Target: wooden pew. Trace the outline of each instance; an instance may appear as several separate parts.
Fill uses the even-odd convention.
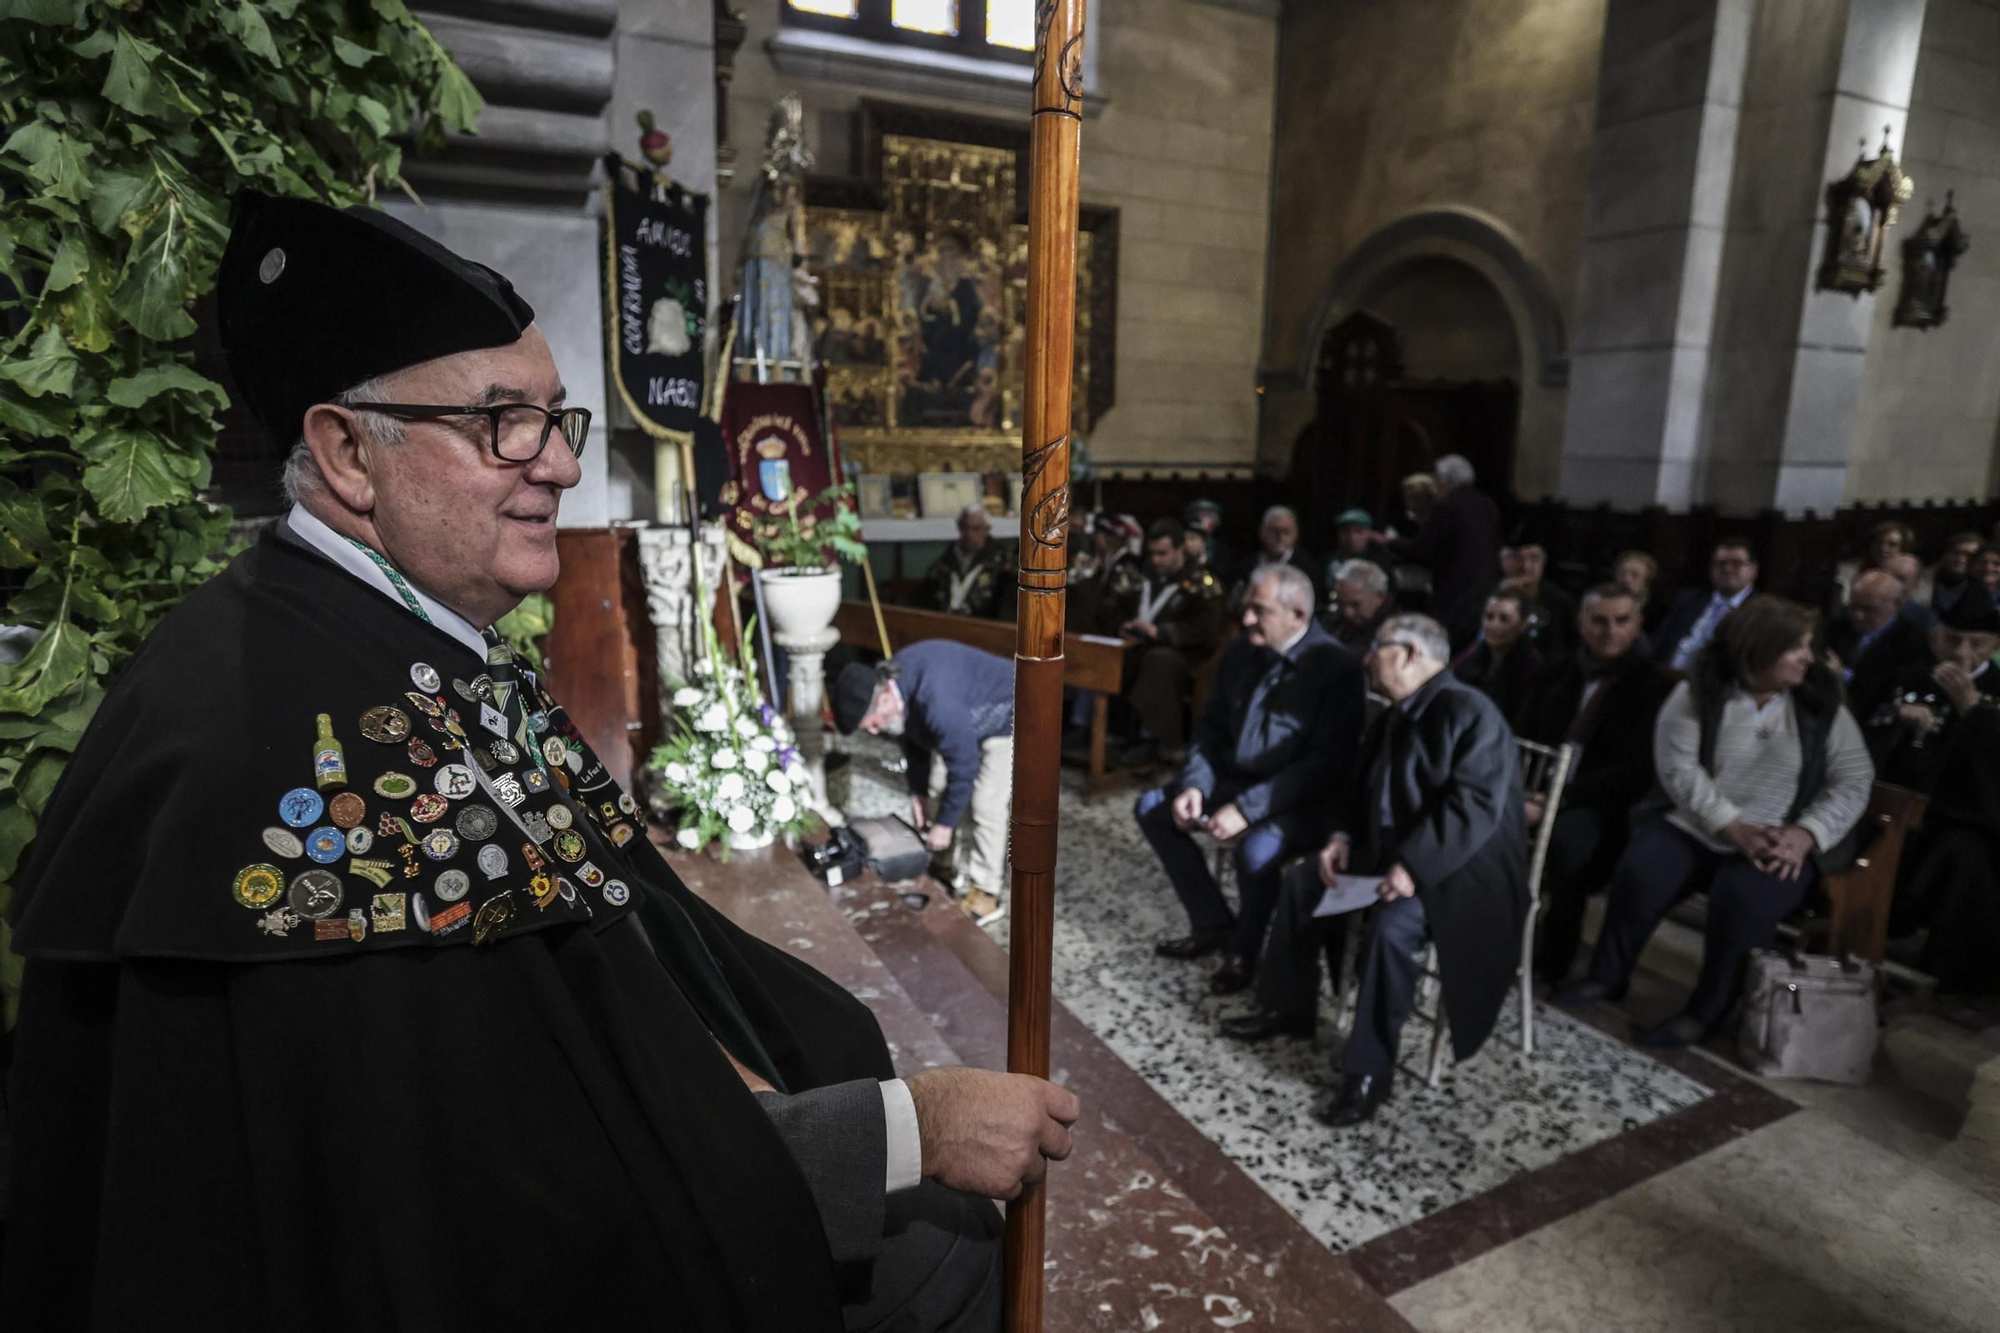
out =
[[[1064,640],[1064,685],[1094,691],[1089,736],[1088,788],[1094,793],[1105,783],[1107,772],[1108,709],[1110,700],[1122,690],[1126,645],[1121,639],[1066,632]],[[885,605],[881,608],[893,650],[923,640],[948,639],[1011,659],[1016,648],[1016,628],[1013,621],[990,620],[921,609]],[[879,652],[880,644],[871,607],[866,601],[844,600],[833,622],[844,644]]]
[[[1859,857],[1848,871],[1824,877],[1819,885],[1829,904],[1825,952],[1837,956],[1848,954],[1878,964],[1884,957],[1891,903],[1907,833],[1921,826],[1928,803],[1927,795],[1880,781],[1875,783],[1861,825],[1875,834],[1865,838]]]

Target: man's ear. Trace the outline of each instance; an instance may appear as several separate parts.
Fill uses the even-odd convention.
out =
[[[327,486],[349,509],[359,513],[370,513],[374,506],[374,486],[371,472],[372,460],[366,456],[354,416],[351,411],[328,404],[317,404],[308,411],[303,422],[302,438],[310,451]]]

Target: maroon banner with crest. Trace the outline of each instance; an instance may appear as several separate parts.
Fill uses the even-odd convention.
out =
[[[823,435],[815,388],[801,384],[763,384],[739,381],[727,385],[720,425],[730,478],[721,491],[730,535],[751,547],[755,534],[775,526],[795,498],[815,496],[840,481],[838,463]]]

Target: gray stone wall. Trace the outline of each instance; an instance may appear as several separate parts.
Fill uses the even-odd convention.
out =
[[[1555,325],[1566,324],[1573,310],[1606,0],[1399,0],[1389,3],[1305,3],[1288,5],[1282,27],[1269,320],[1263,358],[1266,386],[1259,459],[1273,471],[1286,468],[1296,432],[1314,415],[1309,372],[1320,334],[1343,313],[1328,286],[1368,240],[1402,220],[1448,207],[1472,214],[1520,263],[1502,263],[1491,249],[1466,249],[1443,227],[1433,242],[1383,252],[1384,265],[1443,255],[1476,266],[1494,285],[1516,320],[1523,400],[1515,479],[1521,494],[1555,490],[1563,420],[1561,354],[1536,336],[1536,304],[1550,305]],[[1371,275],[1349,275],[1365,288]]]
[[[1915,197],[1889,238],[1896,250],[1922,219],[1927,199],[1942,206],[1946,189],[1956,190],[1956,206],[1973,246],[1960,260],[1950,287],[1950,317],[1944,325],[1928,331],[1893,328],[1890,321],[1900,284],[1900,269],[1875,304],[1866,366],[1846,480],[1849,501],[1987,496],[1996,493],[1996,450],[2000,448],[2000,0],[1928,0],[1907,131],[1905,167],[1916,183]]]

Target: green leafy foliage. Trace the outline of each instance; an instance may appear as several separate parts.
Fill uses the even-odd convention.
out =
[[[0,565],[13,589],[0,621],[42,632],[20,661],[0,667],[0,991],[11,1023],[18,960],[5,945],[12,884],[30,854],[37,819],[110,680],[168,609],[220,568],[232,517],[205,497],[225,391],[193,368],[194,301],[211,287],[227,234],[230,195],[243,187],[352,205],[401,184],[405,134],[435,145],[448,129],[470,132],[482,105],[477,91],[401,0],[191,0],[171,5],[115,0],[0,0]]]
[[[836,558],[854,564],[866,560],[867,548],[861,540],[861,523],[854,500],[854,487],[849,484],[831,487],[810,496],[798,488],[790,501],[779,509],[782,516],[761,525],[752,533],[755,546],[766,568],[829,568]]]

